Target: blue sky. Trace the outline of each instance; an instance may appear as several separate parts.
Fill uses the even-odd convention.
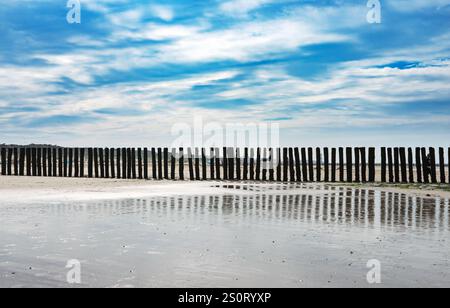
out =
[[[448,146],[450,129],[450,0],[382,0],[382,24],[368,24],[366,0],[315,0],[304,1],[282,0],[171,0],[167,1],[81,0],[81,24],[69,24],[66,20],[66,0],[0,0],[0,143],[53,143],[76,146],[102,145],[107,146],[134,145],[138,146],[169,145],[174,138],[171,131],[174,124],[192,123],[194,117],[203,117],[204,122],[221,123],[278,122],[281,128],[282,145],[412,145]]]

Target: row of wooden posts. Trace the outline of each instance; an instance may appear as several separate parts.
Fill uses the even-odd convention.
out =
[[[435,148],[380,148],[381,164],[376,164],[376,148],[307,148],[255,149],[211,148],[208,154],[206,149],[185,149],[151,148],[66,148],[18,147],[3,147],[0,152],[1,156],[1,175],[59,177],[78,177],[101,178],[172,180],[237,180],[295,182],[371,182],[379,181],[387,183],[448,183],[446,167],[450,175],[450,168],[445,163],[445,148],[439,148],[437,157]],[[381,177],[377,178],[377,165],[381,168]],[[447,155],[450,160],[450,148],[447,148]]]

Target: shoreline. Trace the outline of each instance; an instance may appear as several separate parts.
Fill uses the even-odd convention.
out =
[[[321,187],[352,188],[370,189],[381,191],[399,193],[421,197],[450,198],[450,185],[398,184],[363,183],[282,183],[256,182],[208,181],[202,182],[172,181],[132,180],[114,179],[80,178],[22,177],[6,177],[0,176],[0,203],[14,203],[41,201],[54,202],[63,201],[89,201],[113,199],[144,198],[149,197],[175,195],[239,194],[258,193],[257,191],[234,189],[229,189],[235,185],[240,187],[251,186],[272,188],[287,185],[293,185],[292,190],[281,190],[276,192],[284,194],[291,192],[312,194],[317,193],[326,193],[326,190],[316,189]],[[270,193],[270,190],[265,192]]]

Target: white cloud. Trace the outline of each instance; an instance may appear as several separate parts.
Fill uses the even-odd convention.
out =
[[[159,18],[164,21],[172,21],[174,17],[174,12],[172,8],[168,6],[158,5],[151,5],[150,8],[151,13],[155,16]]]

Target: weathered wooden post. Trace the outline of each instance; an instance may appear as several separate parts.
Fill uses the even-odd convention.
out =
[[[32,174],[33,176],[37,176],[37,150],[36,148],[32,148]]]
[[[1,168],[2,166],[1,174],[4,176],[8,175],[7,174],[7,161],[6,148],[1,147]]]
[[[169,179],[169,157],[168,152],[169,154],[168,148],[164,148],[164,179],[167,180]]]
[[[151,151],[152,153],[152,176],[154,180],[156,180],[158,179],[157,172],[157,166],[156,149],[154,148],[153,147]],[[182,150],[181,147],[180,149]]]
[[[98,148],[94,148],[94,170],[95,178],[99,178],[100,177],[99,168],[100,168],[99,163],[99,150]]]
[[[104,174],[105,178],[109,178],[110,176],[110,162],[109,164],[110,157],[110,152],[109,148],[105,148],[104,151]]]
[[[147,147],[145,147],[144,150],[144,161],[143,165],[144,171],[144,179],[147,180],[149,179],[148,166],[149,168],[149,159],[148,161],[149,156],[149,152]],[[173,175],[173,179],[175,179],[175,166],[174,164],[172,169]],[[172,160],[175,160],[175,155],[173,154],[172,156]],[[175,153],[175,148],[174,150],[173,148],[174,153]]]
[[[387,159],[386,154],[386,147],[382,147],[381,150],[381,181],[382,183],[386,183],[387,181],[387,174],[386,163]]]
[[[344,182],[344,167],[344,149],[343,147],[339,147],[339,180],[340,182]]]
[[[322,169],[321,164],[321,158],[322,160],[321,154],[321,150],[318,146],[316,149],[316,180],[317,182],[321,182],[322,181],[321,172]]]
[[[240,148],[236,148],[236,177],[239,182],[241,179],[241,161],[240,152]],[[206,159],[205,160],[206,162]]]
[[[132,179],[136,179],[137,178],[136,163],[136,148],[133,147],[132,150]]]
[[[88,148],[88,177],[91,178],[93,177],[93,148]]]
[[[58,167],[57,169],[58,161],[58,156],[57,154],[58,152],[56,148],[53,148],[52,151],[52,159],[53,157],[52,164],[52,169],[53,167],[52,173],[53,177],[57,177],[58,175]]]
[[[122,175],[123,170],[121,170],[122,165],[121,148],[116,148],[116,170],[117,170],[116,174],[116,178],[119,179],[123,176]]]
[[[294,152],[295,159],[296,173],[296,180],[297,182],[301,182],[302,180],[301,163],[300,155],[300,151],[298,147],[295,147]]]
[[[193,157],[192,149],[190,148],[188,148],[188,155],[189,169],[190,181],[194,181],[195,178],[194,174]]]
[[[426,151],[426,148],[421,148],[422,164],[423,171],[423,175],[424,183],[427,184],[431,181],[429,181],[430,173],[430,165]]]
[[[225,181],[228,180],[228,162],[227,153],[227,149],[225,146],[223,149],[223,157],[222,162],[223,160],[223,166],[224,174],[223,178]]]
[[[352,171],[353,167],[352,154],[353,149],[349,147],[347,147],[346,150],[346,165],[347,181],[348,183],[352,183],[353,181],[353,176]]]
[[[64,163],[65,159],[64,156],[64,152],[63,148],[58,148],[58,167],[59,171],[58,176],[60,177],[64,177]]]
[[[367,164],[366,149],[365,147],[361,147],[360,149],[361,159],[361,175],[362,181],[363,183],[367,182]]]
[[[194,159],[195,163],[195,179],[196,181],[200,181],[200,164],[199,149],[197,148],[196,147],[194,151],[195,155]]]
[[[376,179],[376,150],[374,147],[370,147],[372,148],[369,148],[369,182],[373,183]]]
[[[68,177],[72,177],[73,171],[73,148],[69,148],[68,151],[68,169],[67,173]]]
[[[243,171],[243,180],[246,181],[248,180],[248,173],[249,155],[249,149],[246,147],[244,150],[244,154]]]
[[[31,176],[32,174],[32,152],[31,148],[27,147],[26,150],[26,164],[27,176]],[[4,172],[6,172],[6,159],[5,161],[5,168],[3,168]],[[4,157],[4,155],[1,156]],[[6,176],[6,173],[5,174]]]
[[[205,151],[205,148],[203,148],[201,149],[202,161],[202,180],[205,181],[207,180],[207,159]]]
[[[412,148],[408,148],[408,161],[409,177],[409,181],[410,183],[414,183],[414,163],[413,152]]]
[[[179,148],[179,177],[181,181],[184,181],[184,150],[183,148]]]
[[[74,151],[74,176],[76,177],[80,177],[79,160],[80,155],[79,150],[79,148],[75,148]]]
[[[220,154],[220,150],[219,148],[215,148],[215,160],[216,164],[215,173],[215,179],[217,180],[221,180],[221,165]]]
[[[331,155],[331,182],[336,182],[336,158],[337,152],[336,148],[332,148]]]
[[[355,182],[360,183],[361,181],[360,170],[361,172],[360,165],[360,150],[357,146],[355,149],[354,147],[355,163]]]
[[[64,177],[67,177],[68,175],[68,150],[69,149],[65,148],[63,150],[64,159],[63,162],[63,167],[64,169],[63,174],[64,172]]]
[[[158,178],[159,180],[163,180],[163,161],[162,152],[162,148],[158,148]],[[192,153],[190,153],[191,150],[189,149],[189,157],[191,157]]]
[[[311,148],[308,148],[308,162],[309,176],[309,180],[310,182],[314,182],[314,161],[313,152],[313,148],[309,147]]]
[[[416,167],[417,181],[418,183],[422,183],[423,182],[422,171],[422,166],[421,153],[421,149],[418,147],[415,148],[415,153]]]
[[[389,178],[389,183],[394,183],[395,178],[394,176],[393,159],[393,153],[392,148],[388,148],[387,150],[388,154],[388,160]]]
[[[139,179],[143,179],[143,167],[142,152],[142,148],[138,148],[137,156],[138,160],[138,177]]]
[[[52,150],[51,148],[47,148],[47,165],[48,169],[47,173],[49,177],[53,176],[52,169]]]
[[[257,152],[256,169],[256,175],[255,177],[256,181],[260,181],[261,179],[261,149],[259,148],[257,148]]]
[[[329,170],[330,168],[329,153],[329,149],[330,148],[326,147],[324,149],[324,181],[326,182],[330,182],[330,174]]]
[[[430,158],[431,178],[431,182],[434,184],[438,183],[437,182],[436,161],[436,157],[435,148],[431,147],[429,148]]]
[[[228,171],[229,176],[229,180],[234,180],[235,176],[234,171],[234,156],[235,154],[232,147],[228,148],[228,152],[229,164],[228,162],[229,169],[229,173]]]
[[[104,154],[104,150],[103,148],[99,148],[98,151],[99,158],[100,176],[101,178],[105,178],[105,171]]]
[[[439,148],[439,158],[440,176],[440,182],[442,183],[446,183],[445,166],[445,155],[444,148],[440,147],[442,148]]]
[[[401,177],[402,183],[406,183],[408,182],[407,171],[406,153],[406,149],[403,147],[402,147],[398,150],[400,151],[400,155],[401,173]]]
[[[20,153],[19,170],[19,174],[20,176],[24,176],[25,174],[25,148],[21,147],[20,149]]]
[[[275,180],[275,164],[274,166],[275,158],[273,148],[269,148],[269,180],[270,182],[274,182]]]
[[[264,148],[262,150],[262,181],[267,181],[267,150],[268,149]]]
[[[19,175],[18,164],[19,159],[18,156],[18,148],[14,148],[13,150],[14,158],[14,175],[17,176]]]
[[[111,178],[116,178],[115,165],[116,167],[115,156],[115,148],[111,148],[110,151],[110,170]]]
[[[7,157],[8,161],[7,166],[7,173],[10,177],[12,174],[12,155],[13,153],[12,148],[8,148],[7,151]]]
[[[281,148],[278,148],[277,151],[277,172],[277,181],[280,182],[282,181],[282,159]]]
[[[255,177],[255,165],[254,154],[254,150],[253,147],[250,151],[250,180],[253,181],[254,181]]]
[[[176,180],[176,149],[174,148],[172,148],[171,157],[171,180]]]
[[[215,150],[214,148],[210,148],[210,178],[211,180],[215,180],[215,167],[216,163],[215,156]]]

